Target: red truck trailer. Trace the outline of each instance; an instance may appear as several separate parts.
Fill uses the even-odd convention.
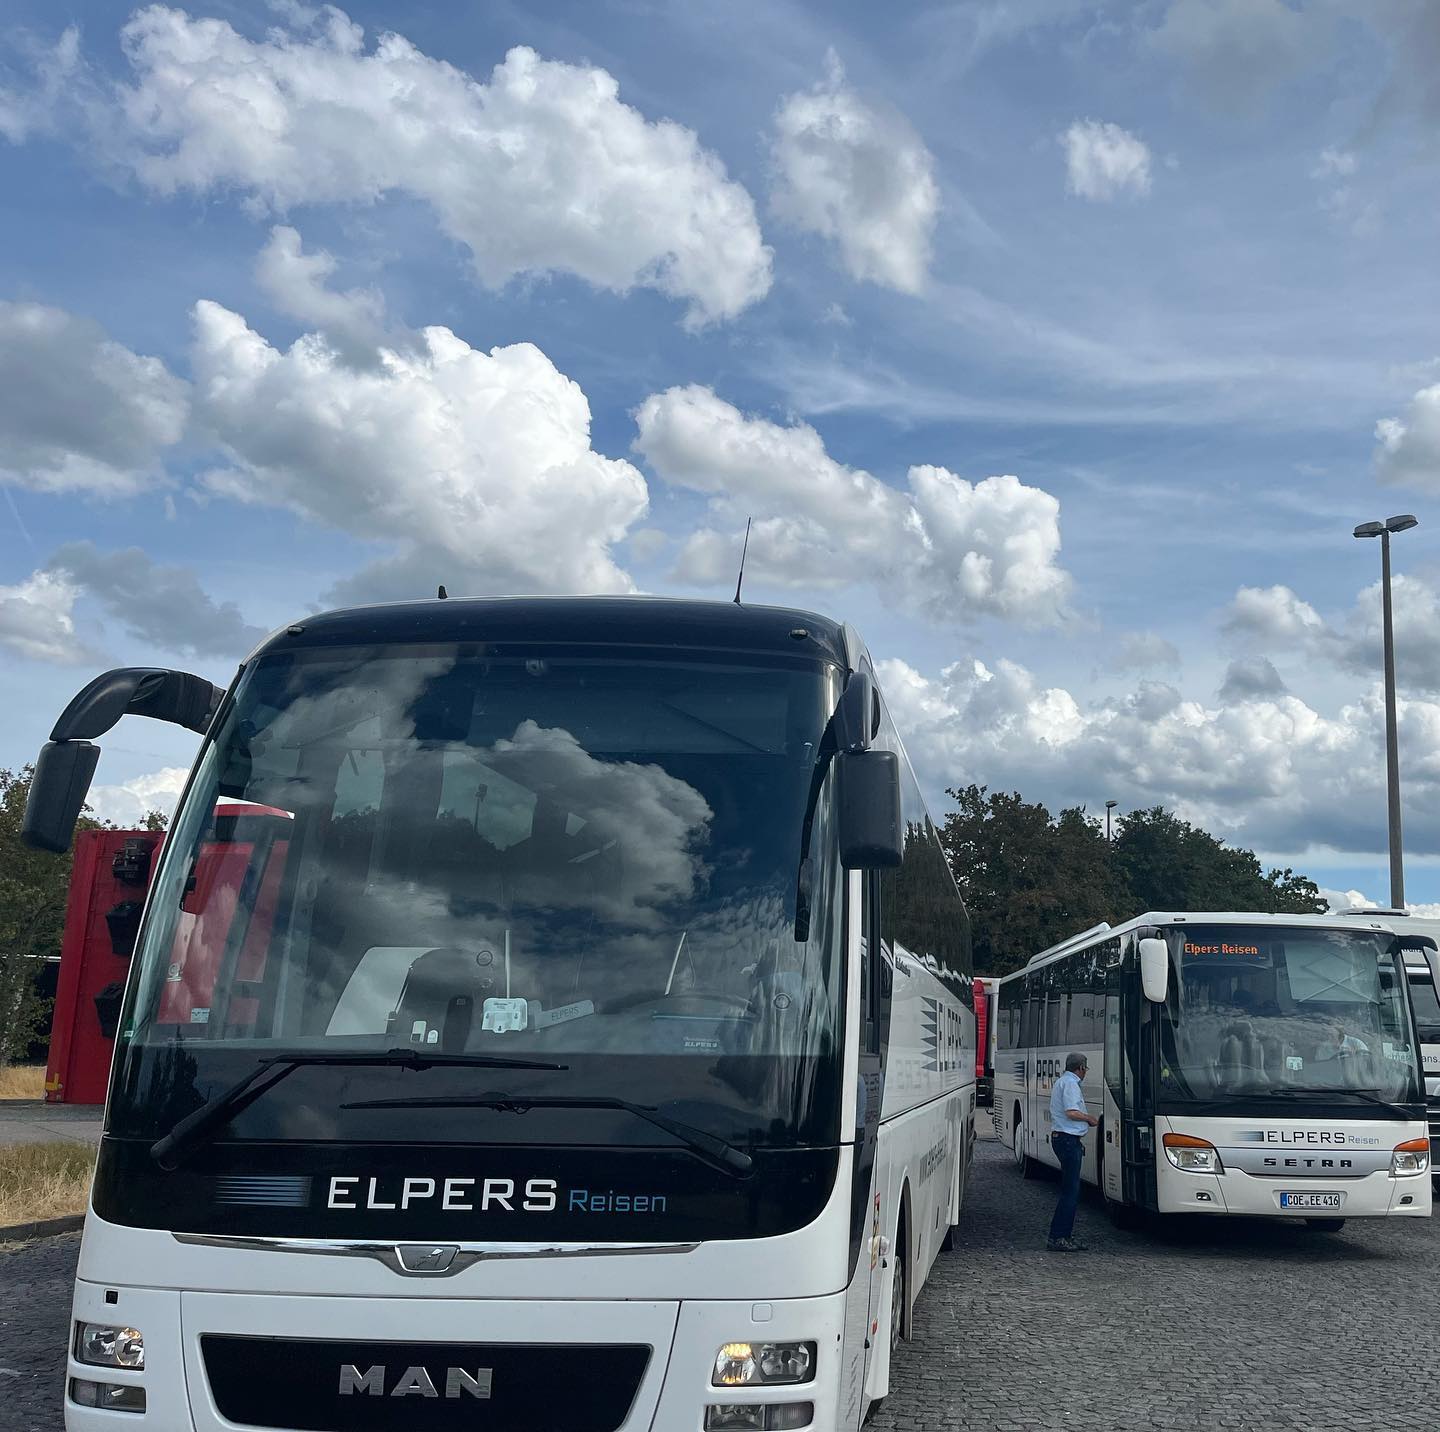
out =
[[[147,831],[102,829],[81,831],[76,836],[54,1009],[45,1088],[49,1102],[99,1104],[105,1101],[114,1040],[126,978],[143,904],[161,834]]]
[[[68,900],[45,1089],[50,1102],[97,1104],[105,1102],[115,1037],[141,913],[163,836],[156,832],[106,829],[78,832]],[[230,802],[219,805],[187,881],[159,1013],[161,1023],[190,1024],[208,1022],[212,992],[225,960],[236,959],[239,980],[256,979],[289,845],[290,813],[263,806]],[[221,913],[236,909],[244,881],[261,884],[246,929],[237,943]],[[231,1019],[244,1018],[246,1001],[231,999]]]
[[[975,977],[973,985],[977,1033],[976,1054],[977,1107],[990,1107],[993,1097],[995,1010],[999,979],[992,977]]]

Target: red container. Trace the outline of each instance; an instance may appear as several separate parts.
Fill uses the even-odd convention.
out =
[[[47,1101],[96,1105],[105,1102],[117,1019],[140,914],[161,836],[157,833],[131,830],[86,830],[76,835],[45,1088]]]

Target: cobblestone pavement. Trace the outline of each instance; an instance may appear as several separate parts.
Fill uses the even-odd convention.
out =
[[[5,1432],[58,1432],[62,1426],[61,1399],[71,1295],[80,1238],[73,1234],[0,1250],[0,1428]]]
[[[1425,1390],[1440,1383],[1440,1229],[1425,1222],[1349,1223],[1340,1234],[1317,1234],[1298,1226],[1220,1219],[1129,1234],[1111,1229],[1097,1203],[1086,1196],[1076,1227],[1091,1251],[1070,1257],[1045,1253],[1043,1244],[1056,1186],[1022,1180],[998,1144],[983,1141],[956,1252],[942,1255],[917,1303],[913,1340],[901,1346],[893,1394],[875,1416],[868,1432],[945,1432],[959,1428],[1017,1432],[1151,1428],[1366,1429],[1424,1418]],[[0,1432],[58,1432],[64,1345],[78,1235],[0,1252]],[[1079,1358],[1079,1373],[1055,1370]]]
[[[1048,1180],[1024,1181],[999,1143],[983,1141],[955,1252],[941,1255],[915,1309],[913,1339],[901,1347],[892,1395],[876,1414],[867,1432],[973,1428],[1009,1432],[1049,1429],[1231,1428],[1242,1429],[1372,1429],[1424,1414],[1425,1390],[1440,1384],[1440,1227],[1422,1220],[1351,1221],[1336,1235],[1271,1221],[1198,1218],[1133,1234],[1113,1229],[1088,1188],[1076,1224],[1090,1251],[1073,1255],[1049,1254],[1043,1246],[1057,1186]]]

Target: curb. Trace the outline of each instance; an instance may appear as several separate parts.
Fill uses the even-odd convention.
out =
[[[21,1242],[50,1237],[82,1230],[84,1222],[84,1214],[24,1223],[0,1228],[0,1244],[8,1242]]]

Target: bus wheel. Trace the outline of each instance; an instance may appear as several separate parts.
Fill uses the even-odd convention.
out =
[[[1026,1173],[1028,1160],[1024,1151],[1024,1129],[1022,1116],[1017,1105],[1012,1126],[1012,1156],[1016,1166],[1022,1173]]]
[[[895,1245],[893,1252],[889,1341],[892,1361],[903,1335],[904,1322],[908,1299],[909,1265],[906,1224],[902,1214],[898,1227]]]
[[[1346,1220],[1342,1218],[1306,1218],[1307,1227],[1313,1231],[1329,1233],[1339,1232],[1344,1227]]]

